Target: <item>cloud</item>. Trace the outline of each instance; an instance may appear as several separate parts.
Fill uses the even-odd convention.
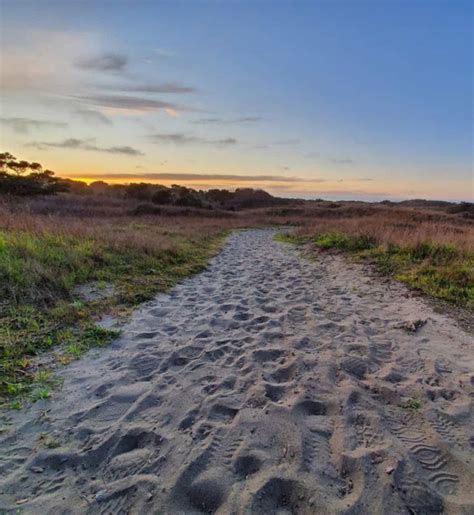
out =
[[[114,88],[120,91],[128,92],[151,93],[170,93],[177,94],[194,93],[198,90],[196,88],[176,82],[165,82],[161,83],[139,84],[135,85],[125,86]]]
[[[0,89],[16,93],[25,91],[32,92],[62,94],[73,89],[77,84],[79,71],[73,66],[73,62],[81,55],[91,52],[98,44],[97,36],[93,33],[87,32],[44,30],[29,29],[21,31],[21,38],[18,38],[19,30],[14,27],[2,27],[2,44],[0,48],[1,76]]]
[[[193,109],[189,107],[165,101],[149,99],[141,97],[117,95],[91,95],[87,96],[83,96],[73,97],[85,103],[111,109],[134,111],[135,112],[146,112],[163,110],[171,115],[180,111],[192,111]]]
[[[91,109],[79,109],[75,111],[75,114],[82,118],[85,121],[89,123],[97,123],[107,125],[112,125],[112,122],[109,118],[99,111]]]
[[[328,182],[330,179],[316,178],[306,179],[306,178],[282,176],[278,175],[251,175],[229,174],[190,173],[165,173],[125,173],[93,174],[88,174],[88,178],[95,179],[95,178],[117,180],[123,179],[126,180],[166,180],[189,181],[220,181],[253,182],[261,182],[265,183],[269,182],[284,183],[321,183]]]
[[[169,50],[161,48],[155,48],[151,51],[156,55],[162,57],[172,57],[176,54],[175,53]]]
[[[159,143],[169,143],[177,145],[186,145],[203,144],[221,146],[228,146],[237,144],[239,142],[234,138],[230,137],[221,139],[208,139],[192,135],[188,135],[184,133],[158,133],[148,136],[153,141]]]
[[[348,158],[333,158],[335,157],[331,158],[330,157],[330,161],[336,164],[353,164],[354,162],[352,159]]]
[[[296,145],[300,143],[300,139],[292,138],[294,139],[279,140],[272,142],[261,144],[254,145],[253,149],[254,148],[259,149],[264,149],[273,147],[278,146],[291,146]]]
[[[144,155],[141,151],[129,146],[122,146],[100,147],[95,144],[95,138],[87,139],[68,138],[60,142],[31,142],[26,146],[34,147],[40,150],[44,150],[46,148],[61,148],[74,149],[107,153],[134,156],[140,156]]]
[[[195,120],[191,123],[204,125],[211,124],[217,124],[228,125],[246,123],[255,123],[264,119],[258,116],[248,116],[246,117],[242,117],[230,119],[225,119],[218,117],[203,118]]]
[[[346,179],[341,179],[337,182],[370,182],[376,180],[372,178],[348,178]]]
[[[123,55],[114,53],[105,53],[94,57],[75,60],[75,64],[78,68],[86,70],[92,70],[106,72],[119,72],[125,69],[128,61],[127,57]]]
[[[0,123],[9,127],[16,132],[24,134],[28,134],[31,129],[58,128],[64,128],[68,126],[68,124],[63,122],[48,121],[44,120],[40,120],[25,118],[19,118],[15,117],[11,118],[4,117],[0,117]]]

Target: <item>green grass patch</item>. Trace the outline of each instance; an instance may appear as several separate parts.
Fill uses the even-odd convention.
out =
[[[165,291],[184,278],[203,269],[223,240],[223,235],[216,237],[188,239],[173,233],[166,235],[168,244],[166,248],[154,250],[137,248],[123,244],[110,245],[97,240],[54,235],[34,235],[29,233],[0,231],[0,401],[10,403],[18,409],[24,401],[46,399],[55,385],[53,380],[46,381],[49,372],[36,369],[35,357],[49,350],[53,350],[58,362],[65,363],[77,358],[91,348],[106,345],[117,336],[117,332],[104,329],[95,325],[98,318],[107,311],[118,316],[129,313],[133,307],[154,297],[158,292]],[[74,287],[95,280],[98,290],[105,289],[109,284],[113,286],[113,295],[89,301],[77,297]]]
[[[348,235],[340,233],[324,233],[316,237],[315,242],[319,247],[326,249],[336,248],[338,249],[350,251],[360,251],[370,249],[376,246],[376,242],[371,237],[362,235]]]
[[[464,252],[452,245],[424,242],[412,247],[403,247],[392,245],[386,247],[378,244],[371,236],[345,234],[336,232],[330,232],[312,236],[303,236],[285,235],[279,240],[296,243],[312,242],[322,249],[337,249],[349,252],[358,258],[371,261],[383,273],[392,276],[413,288],[421,291],[435,298],[441,299],[468,308],[474,308],[474,254]]]
[[[372,260],[381,272],[392,275],[409,286],[433,297],[469,308],[474,308],[474,258],[472,254],[464,253],[449,245],[441,245],[427,242],[413,247],[392,247],[388,248],[378,247],[361,255]]]
[[[305,243],[309,240],[308,239],[301,236],[296,235],[291,232],[279,232],[274,235],[274,240],[279,242],[296,244],[300,245]]]

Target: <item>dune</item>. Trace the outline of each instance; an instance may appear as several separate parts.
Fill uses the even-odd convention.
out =
[[[472,407],[474,379],[473,337],[445,315],[435,312],[421,297],[411,295],[403,285],[372,275],[366,265],[354,263],[338,255],[322,255],[316,261],[303,258],[296,249],[273,240],[274,230],[250,230],[232,234],[222,252],[213,259],[206,270],[138,308],[110,348],[92,351],[60,372],[65,382],[50,401],[39,401],[25,411],[4,413],[0,438],[0,511],[42,514],[104,513],[213,513],[302,514],[373,513],[466,514],[474,512],[474,411]]]

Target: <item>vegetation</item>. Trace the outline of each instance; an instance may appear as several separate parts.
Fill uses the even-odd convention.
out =
[[[407,401],[402,404],[401,405],[402,408],[408,410],[417,412],[422,406],[421,400],[413,398],[408,398]]]
[[[178,185],[167,186],[145,183],[140,183],[124,185],[108,185],[100,181],[99,183],[93,183],[86,188],[80,186],[79,191],[83,193],[94,191],[99,187],[100,193],[148,202],[153,205],[214,209],[235,210],[286,204],[291,202],[287,199],[277,198],[262,190],[247,188],[238,188],[234,191],[222,189],[212,189],[207,191],[197,190]],[[69,181],[69,187],[74,191],[77,187],[76,181]]]
[[[41,165],[36,162],[19,161],[11,153],[0,153],[0,194],[5,194],[19,196],[47,195],[54,194],[67,189],[66,185],[59,179],[54,177],[54,173],[50,170],[43,170]]]
[[[27,397],[34,401],[47,398],[50,387],[41,383],[41,369],[34,357],[47,350],[54,349],[56,362],[65,363],[78,357],[91,347],[105,345],[118,334],[95,325],[101,314],[110,311],[118,315],[127,313],[133,306],[151,298],[158,292],[165,290],[184,277],[201,269],[222,241],[223,226],[207,228],[179,221],[175,227],[169,221],[165,227],[147,222],[105,220],[92,226],[78,221],[69,225],[64,221],[25,217],[14,227],[0,229],[0,296],[3,301],[0,307],[0,396],[5,398],[14,396]],[[76,287],[93,281],[100,285],[113,285],[113,295],[84,300],[78,293]]]
[[[423,221],[423,216],[418,212],[408,213],[413,219],[417,217],[422,218],[416,226],[412,221],[403,223],[407,213],[397,212],[391,218],[382,212],[380,218],[357,217],[343,218],[331,220],[324,219],[316,226],[313,219],[311,224],[299,229],[286,239],[295,242],[312,242],[322,250],[335,249],[349,252],[358,258],[366,260],[374,264],[382,273],[390,275],[416,289],[436,298],[441,299],[469,308],[474,308],[474,229],[471,224],[461,225],[457,219],[447,219],[437,222]]]
[[[373,263],[382,271],[430,295],[464,306],[474,307],[474,222],[471,218],[472,204],[430,203],[415,201],[417,207],[387,202],[375,205],[359,202],[295,201],[277,198],[258,190],[211,190],[204,192],[178,186],[167,187],[147,184],[111,185],[101,182],[90,184],[56,178],[37,163],[19,161],[9,154],[0,154],[0,353],[0,399],[19,409],[26,398],[35,401],[48,398],[57,381],[49,369],[77,358],[92,347],[107,345],[118,333],[97,325],[102,315],[108,313],[116,317],[126,316],[134,306],[171,287],[185,277],[202,269],[221,244],[228,230],[278,224],[297,227],[284,240],[299,243],[312,242],[322,250],[337,249]],[[96,295],[86,295],[92,285]]]

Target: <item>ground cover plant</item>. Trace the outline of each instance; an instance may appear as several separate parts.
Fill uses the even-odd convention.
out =
[[[474,309],[474,226],[470,220],[458,218],[443,214],[410,209],[399,209],[372,206],[373,213],[368,216],[364,214],[328,218],[316,217],[286,238],[292,242],[310,242],[322,250],[335,249],[350,253],[358,258],[371,262],[381,271],[429,295],[470,309]]]
[[[99,327],[97,323],[103,313],[110,312],[117,316],[126,314],[135,306],[172,286],[185,277],[202,269],[210,258],[218,249],[228,228],[225,222],[185,217],[143,218],[122,217],[118,218],[67,218],[51,215],[23,215],[20,219],[12,212],[4,208],[0,217],[0,372],[0,397],[31,396],[36,400],[38,391],[44,391],[45,385],[38,381],[37,373],[42,371],[33,363],[36,356],[49,349],[54,349],[58,361],[64,363],[76,358],[93,346],[105,345],[116,336],[116,332]],[[77,286],[92,283],[99,294],[91,298],[83,298],[77,291]],[[109,294],[101,295],[101,289]]]

